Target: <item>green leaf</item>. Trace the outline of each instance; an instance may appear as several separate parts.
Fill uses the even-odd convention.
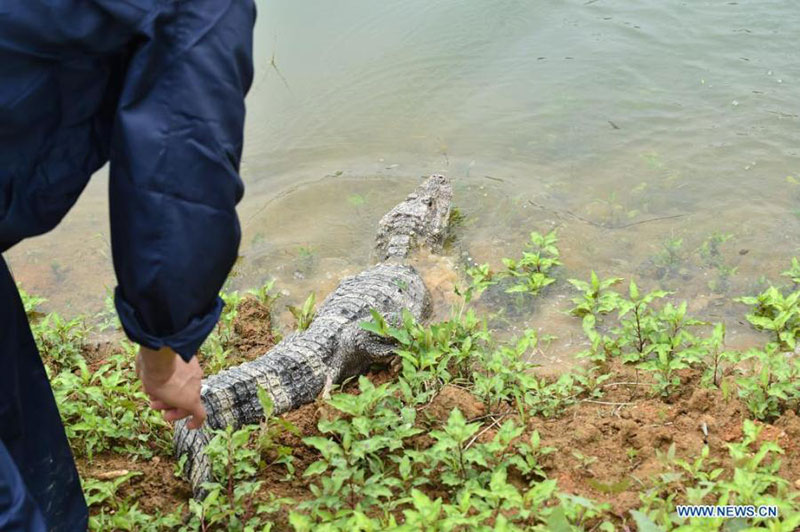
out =
[[[665,532],[665,529],[661,528],[655,523],[645,514],[639,511],[635,510],[631,510],[630,512],[635,521],[637,526],[638,532]]]
[[[289,522],[296,532],[310,532],[313,527],[313,522],[309,516],[292,511],[289,515]]]
[[[769,330],[775,330],[776,328],[775,324],[772,319],[766,317],[749,314],[747,316],[747,320],[756,327],[759,328]]]
[[[547,528],[548,532],[572,532],[572,528],[567,519],[563,506],[558,506],[552,510],[546,520]]]
[[[632,280],[630,282],[629,289],[630,299],[634,301],[636,301],[639,299],[640,295],[638,287],[635,282]]]

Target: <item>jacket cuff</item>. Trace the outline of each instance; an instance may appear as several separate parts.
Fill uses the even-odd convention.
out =
[[[155,350],[167,346],[180,355],[183,360],[187,362],[192,358],[206,338],[212,331],[218,321],[224,305],[221,298],[217,297],[211,310],[205,314],[193,318],[183,329],[168,336],[156,336],[149,333],[143,328],[137,312],[122,296],[119,287],[115,287],[115,306],[124,331],[130,340],[142,346]]]

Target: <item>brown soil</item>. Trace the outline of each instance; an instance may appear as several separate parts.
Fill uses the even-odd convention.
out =
[[[135,472],[140,474],[121,484],[117,494],[118,499],[122,499],[130,495],[135,495],[141,511],[150,514],[172,512],[179,504],[187,502],[192,495],[190,484],[174,475],[174,460],[156,455],[150,460],[130,460],[129,457],[108,452],[94,457],[90,465],[83,459],[77,460],[78,470],[84,482],[90,478],[108,481]]]
[[[100,368],[107,360],[107,358],[115,354],[119,354],[121,350],[117,343],[109,341],[103,341],[91,344],[87,344],[82,350],[82,354],[87,363],[88,369],[93,372]]]
[[[545,470],[551,478],[555,478],[562,490],[610,504],[614,513],[624,520],[639,504],[639,494],[649,487],[654,476],[668,470],[658,455],[667,453],[671,445],[675,445],[676,456],[692,461],[699,456],[704,445],[708,445],[712,459],[729,474],[732,468],[727,445],[742,438],[742,425],[748,414],[746,407],[735,397],[726,400],[720,390],[710,390],[699,386],[699,373],[684,372],[682,393],[668,401],[641,396],[650,388],[629,384],[611,385],[615,382],[635,382],[635,372],[629,368],[614,367],[615,378],[607,382],[602,403],[585,401],[573,406],[557,419],[535,419],[530,421],[528,430],[539,430],[544,445],[559,449],[545,458]],[[790,411],[771,424],[758,423],[763,426],[760,439],[776,441],[786,452],[781,459],[780,476],[794,483],[800,478],[800,418]]]
[[[699,384],[699,372],[686,371],[681,374],[682,388],[678,395],[665,399],[649,397],[649,383],[627,366],[613,365],[610,370],[614,377],[603,384],[604,397],[596,401],[584,400],[569,408],[556,419],[533,418],[527,421],[526,440],[534,429],[540,433],[543,445],[558,449],[542,459],[547,477],[557,479],[560,490],[609,504],[620,521],[633,530],[628,511],[639,506],[639,496],[650,486],[655,476],[668,470],[659,457],[674,444],[677,456],[693,461],[706,443],[712,456],[729,476],[732,466],[726,445],[741,438],[742,424],[748,409],[735,397],[724,398],[721,391],[702,388]],[[173,476],[173,459],[159,456],[148,462],[130,461],[119,455],[106,454],[97,457],[90,466],[81,460],[78,467],[85,478],[120,470],[140,471],[141,475],[124,484],[120,494],[138,493],[141,511],[167,513],[191,496],[189,485]],[[277,443],[293,448],[295,473],[289,476],[285,467],[278,465],[265,468],[261,474],[265,489],[264,496],[288,497],[300,501],[310,499],[309,480],[301,476],[305,468],[319,458],[317,452],[301,444],[303,437],[319,434],[316,426],[320,419],[335,414],[319,399],[283,416],[299,433],[282,432]],[[501,412],[487,412],[485,406],[464,388],[448,384],[427,404],[419,410],[418,423],[429,431],[441,426],[456,407],[467,419],[483,423],[478,441],[490,441],[502,420],[516,417],[503,408]],[[235,323],[237,349],[246,360],[263,354],[274,342],[268,310],[254,299],[245,299]],[[773,423],[765,424],[760,438],[776,441],[785,451],[780,468],[781,476],[800,488],[800,417],[789,411]],[[394,366],[373,371],[367,375],[376,385],[395,380],[398,369]],[[420,448],[432,445],[432,439],[424,433],[408,443]],[[275,530],[290,530],[285,512],[275,516]],[[95,364],[103,360],[104,347],[100,346],[89,357]],[[345,393],[359,393],[354,378],[341,388]]]
[[[435,420],[441,423],[446,421],[452,411],[457,408],[461,411],[467,419],[474,419],[482,417],[486,412],[484,404],[463,388],[451,385],[445,385],[429,404],[420,411],[430,419]]]
[[[235,335],[234,348],[244,360],[251,360],[263,354],[277,342],[273,332],[273,325],[269,308],[254,297],[250,296],[243,299],[239,305],[237,315],[233,323],[233,327]]]

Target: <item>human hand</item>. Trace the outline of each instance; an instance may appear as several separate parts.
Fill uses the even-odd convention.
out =
[[[165,347],[157,351],[141,346],[136,361],[136,372],[142,382],[144,390],[151,399],[150,408],[164,411],[164,418],[168,421],[176,421],[191,416],[187,426],[191,429],[196,429],[201,427],[206,417],[206,413],[200,395],[203,373],[196,355],[187,363],[170,348]]]

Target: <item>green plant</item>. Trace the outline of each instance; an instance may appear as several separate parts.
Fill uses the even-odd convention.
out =
[[[52,386],[66,430],[67,435],[74,449],[91,461],[95,453],[109,449],[144,458],[150,458],[155,453],[166,454],[170,447],[170,437],[167,431],[167,425],[157,411],[140,408],[150,401],[142,391],[133,367],[133,358],[118,352],[110,357],[95,370],[91,371],[82,357],[77,358],[71,368],[63,370],[53,377]]]
[[[305,330],[309,327],[315,316],[315,294],[312,292],[305,300],[302,306],[298,307],[289,305],[287,307],[296,320],[296,328],[301,331]]]
[[[476,363],[471,378],[473,385],[472,392],[483,401],[489,411],[494,410],[503,403],[509,403],[514,399],[521,408],[528,386],[535,386],[539,382],[536,377],[527,373],[533,367],[523,361],[525,354],[539,342],[534,330],[526,330],[523,336],[513,345],[504,345],[492,350],[488,350],[476,353]]]
[[[212,481],[204,483],[205,497],[201,500],[192,499],[189,503],[190,514],[186,529],[191,530],[210,530],[221,529],[233,531],[252,531],[257,526],[264,526],[264,516],[277,510],[274,496],[267,504],[259,500],[259,491],[263,482],[252,480],[259,468],[259,452],[253,448],[252,443],[258,432],[258,426],[245,426],[237,430],[230,426],[223,429],[212,431],[213,436],[204,451],[212,466]],[[290,500],[284,498],[281,502],[289,504]],[[267,531],[272,527],[267,523]]]
[[[385,384],[377,387],[364,377],[359,379],[359,395],[335,394],[327,402],[342,415],[332,420],[321,419],[318,426],[321,433],[331,437],[318,436],[304,438],[304,443],[320,452],[321,458],[306,469],[304,476],[319,477],[319,483],[312,485],[311,490],[316,499],[299,504],[298,510],[309,510],[309,517],[316,522],[332,522],[341,524],[355,513],[379,504],[391,505],[393,491],[401,482],[381,458],[381,454],[402,448],[404,440],[422,431],[414,426],[416,410],[402,404],[395,394],[396,387]]]
[[[782,353],[777,351],[774,346],[768,346],[765,350],[753,349],[744,354],[741,361],[750,361],[752,369],[736,380],[739,396],[744,402],[754,417],[761,420],[768,420],[777,418],[787,409],[796,408],[800,402],[800,360],[788,357]]]
[[[520,378],[523,398],[522,403],[517,399],[518,413],[523,420],[531,416],[539,415],[547,418],[560,416],[566,408],[576,403],[578,396],[583,395],[585,391],[580,384],[580,379],[571,373],[564,373],[554,380],[535,376],[525,373]]]
[[[577,368],[570,374],[574,381],[586,395],[590,397],[599,398],[603,395],[603,391],[602,387],[603,383],[611,378],[611,374],[607,373],[603,373],[601,366],[594,365],[588,368]]]
[[[25,312],[29,320],[40,316],[41,314],[38,310],[39,306],[48,300],[45,298],[30,294],[23,289],[20,283],[16,283],[17,289],[21,298]]]
[[[704,342],[704,349],[707,354],[704,360],[705,366],[701,381],[706,386],[720,387],[721,380],[726,370],[731,368],[740,361],[741,357],[739,352],[725,350],[725,324],[721,322],[714,325],[714,328],[711,334]]]
[[[516,444],[517,452],[509,458],[510,464],[514,466],[524,475],[535,475],[536,477],[544,479],[546,475],[540,463],[541,459],[545,456],[557,451],[556,447],[542,446],[541,439],[538,431],[533,431],[530,436],[529,441]]]
[[[690,461],[675,457],[674,443],[670,446],[671,462],[679,467],[684,472],[688,479],[686,483],[686,502],[690,504],[702,504],[714,490],[720,477],[725,469],[718,467],[713,467],[718,464],[718,460],[710,458],[710,451],[708,446],[704,445],[699,456],[692,461]]]
[[[247,293],[252,295],[263,305],[270,309],[281,296],[281,293],[273,293],[275,282],[274,278],[267,281],[258,288],[249,290]]]
[[[479,351],[475,353],[476,364],[472,374],[472,393],[482,400],[489,411],[498,411],[503,403],[515,408],[522,419],[537,415],[548,417],[559,415],[566,407],[574,403],[576,398],[582,391],[572,374],[564,374],[553,381],[535,375],[530,371],[535,367],[523,359],[525,354],[537,346],[538,338],[534,330],[527,330],[514,344],[501,346],[493,350]]]
[[[572,450],[571,454],[578,462],[575,468],[589,473],[589,467],[597,461],[597,457],[584,455],[584,454],[577,450]]]
[[[635,282],[631,280],[629,285],[628,298],[622,298],[619,302],[618,319],[621,327],[615,331],[618,339],[616,348],[620,351],[624,362],[638,362],[646,356],[650,347],[653,343],[654,337],[661,329],[658,318],[650,307],[655,300],[665,297],[670,293],[662,290],[655,290],[645,294],[641,294]]]
[[[735,275],[738,270],[738,267],[734,267],[726,264],[722,264],[717,267],[717,274],[715,278],[708,281],[708,288],[714,293],[724,293],[728,291],[730,287],[730,278]]]
[[[86,344],[89,329],[83,317],[79,316],[68,321],[56,313],[52,313],[33,323],[31,327],[40,355],[50,370],[55,373],[73,366],[82,358],[82,352]]]
[[[151,515],[143,512],[136,501],[136,491],[124,496],[119,493],[121,487],[142,473],[135,471],[127,472],[112,480],[100,480],[89,477],[83,479],[83,489],[88,507],[94,510],[90,516],[89,529],[94,530],[113,530],[136,531],[155,528],[164,529],[172,529],[180,526],[180,507],[173,514],[161,514]]]
[[[661,322],[657,310],[650,307],[657,300],[665,297],[670,293],[662,290],[655,290],[642,295],[637,285],[632,279],[629,284],[627,298],[615,292],[607,292],[605,300],[607,309],[613,301],[613,310],[617,310],[617,319],[614,327],[598,328],[598,319],[603,313],[582,312],[582,329],[591,343],[590,349],[580,352],[577,356],[589,359],[597,363],[602,363],[609,357],[620,356],[623,362],[639,362],[647,357],[658,334],[665,326]]]
[[[210,374],[215,374],[224,369],[230,365],[230,356],[232,352],[232,348],[226,348],[225,344],[230,342],[225,341],[218,331],[214,331],[209,335],[201,346],[200,353],[202,357],[204,370]]]
[[[712,279],[708,281],[708,286],[711,291],[715,293],[723,293],[728,290],[730,283],[730,278],[736,273],[737,268],[726,263],[720,247],[734,236],[731,234],[713,232],[706,239],[697,250],[701,263],[706,267],[716,269],[716,276]]]
[[[537,232],[532,232],[527,247],[528,251],[523,251],[522,257],[518,260],[503,258],[505,269],[500,275],[511,279],[514,283],[505,291],[509,293],[525,293],[536,296],[541,290],[556,281],[549,274],[554,267],[561,265],[559,251],[556,245],[558,241],[556,229],[544,235]]]
[[[256,447],[262,457],[267,459],[266,466],[270,466],[278,464],[285,466],[287,470],[287,478],[291,478],[295,470],[293,463],[294,459],[291,447],[279,444],[278,440],[281,435],[287,432],[300,437],[300,430],[287,420],[274,416],[274,403],[270,397],[263,388],[258,388],[258,395],[264,417],[260,424],[259,430],[256,439]]]
[[[661,249],[654,255],[653,262],[660,271],[659,277],[662,278],[676,274],[680,266],[684,262],[685,257],[682,251],[683,243],[683,238],[672,237],[666,239],[662,242]]]
[[[466,313],[460,313],[449,320],[427,326],[420,325],[407,310],[402,313],[402,320],[398,327],[390,326],[378,312],[372,311],[373,322],[362,322],[361,327],[379,336],[397,341],[396,353],[401,360],[402,371],[399,377],[398,384],[405,401],[410,404],[425,404],[446,384],[457,380],[466,381],[471,375],[473,360],[482,350],[490,338],[484,322],[478,319],[473,310],[469,309]]]
[[[600,521],[601,516],[610,510],[610,503],[598,503],[587,498],[561,492],[558,496],[559,505],[550,512],[547,521],[548,530],[559,530],[582,531],[588,528],[604,532],[614,531],[615,527],[608,521]],[[595,527],[586,526],[593,521],[598,521]]]
[[[298,248],[298,265],[300,270],[307,273],[312,271],[317,261],[317,251],[312,246],[308,245],[309,246],[302,246]]]
[[[480,296],[489,286],[498,283],[494,279],[494,275],[491,271],[488,264],[472,266],[465,271],[470,279],[470,282],[465,289],[456,288],[456,294],[463,297],[465,305],[470,303],[474,297]]]
[[[449,486],[459,486],[465,483],[473,470],[470,466],[480,460],[478,450],[474,448],[470,449],[466,446],[470,440],[480,429],[480,423],[468,423],[459,409],[455,408],[451,413],[443,430],[432,431],[430,435],[436,442],[429,451],[433,464],[443,466],[444,470],[440,475],[443,483]]]
[[[224,342],[229,342],[233,334],[233,323],[238,313],[238,309],[243,299],[242,295],[237,291],[221,292],[220,296],[224,303],[224,306],[217,325],[217,331]]]
[[[722,482],[719,486],[722,498],[732,504],[773,504],[781,502],[776,495],[785,501],[788,490],[789,482],[777,475],[781,462],[773,456],[785,453],[776,442],[767,440],[759,442],[758,437],[762,429],[752,421],[746,419],[743,424],[743,437],[741,441],[728,444],[729,453],[736,467],[733,476],[730,480]],[[755,453],[752,449],[756,446]]]
[[[734,236],[731,234],[713,232],[704,241],[698,249],[698,253],[703,262],[710,267],[720,267],[724,262],[720,247]]]
[[[680,385],[680,380],[675,372],[682,369],[686,369],[703,359],[705,352],[703,344],[687,328],[706,324],[686,316],[687,304],[684,302],[676,307],[669,302],[658,312],[654,314],[655,320],[653,329],[647,334],[650,344],[644,354],[651,355],[638,364],[640,368],[654,372],[655,381],[654,386],[657,393],[664,397],[670,396]]]
[[[601,280],[592,269],[589,282],[573,279],[567,281],[578,290],[582,292],[581,296],[571,299],[575,305],[570,311],[572,315],[583,318],[584,316],[591,315],[596,318],[601,315],[607,314],[617,309],[619,304],[619,294],[609,289],[619,283],[624,279],[617,277],[613,277]]]
[[[798,261],[797,257],[792,257],[791,267],[787,270],[781,272],[781,276],[789,277],[795,285],[800,285],[800,261]]]
[[[751,421],[744,420],[742,441],[727,444],[733,470],[727,473],[710,456],[708,446],[704,447],[699,456],[690,462],[676,456],[675,444],[671,445],[667,453],[657,453],[666,471],[654,477],[651,487],[640,495],[641,507],[631,513],[640,530],[677,530],[693,532],[712,530],[729,530],[728,525],[733,525],[736,530],[767,530],[784,531],[795,530],[800,522],[796,493],[789,493],[787,481],[777,475],[781,462],[774,457],[784,452],[774,441],[759,442],[760,427]],[[749,528],[743,520],[725,520],[717,518],[682,518],[675,512],[678,503],[684,504],[745,505],[776,505],[780,516],[776,519],[754,519]]]
[[[224,305],[217,325],[201,346],[200,351],[205,371],[212,375],[231,365],[231,355],[234,350],[235,337],[236,337],[234,325],[243,297],[238,291],[223,292],[219,293]]]
[[[353,195],[349,195],[347,199],[350,204],[355,207],[358,207],[362,205],[366,202],[365,198],[362,195],[358,194],[351,194]]]
[[[115,331],[121,329],[122,327],[117,314],[114,301],[114,295],[112,289],[106,289],[106,293],[104,300],[103,310],[97,314],[98,322],[98,330],[102,332],[110,329]]]
[[[741,297],[734,300],[754,307],[746,316],[747,320],[757,329],[769,331],[774,335],[775,344],[777,348],[785,350],[794,350],[797,338],[800,333],[800,291],[796,291],[786,295],[774,286],[769,286],[766,290],[756,296]]]

